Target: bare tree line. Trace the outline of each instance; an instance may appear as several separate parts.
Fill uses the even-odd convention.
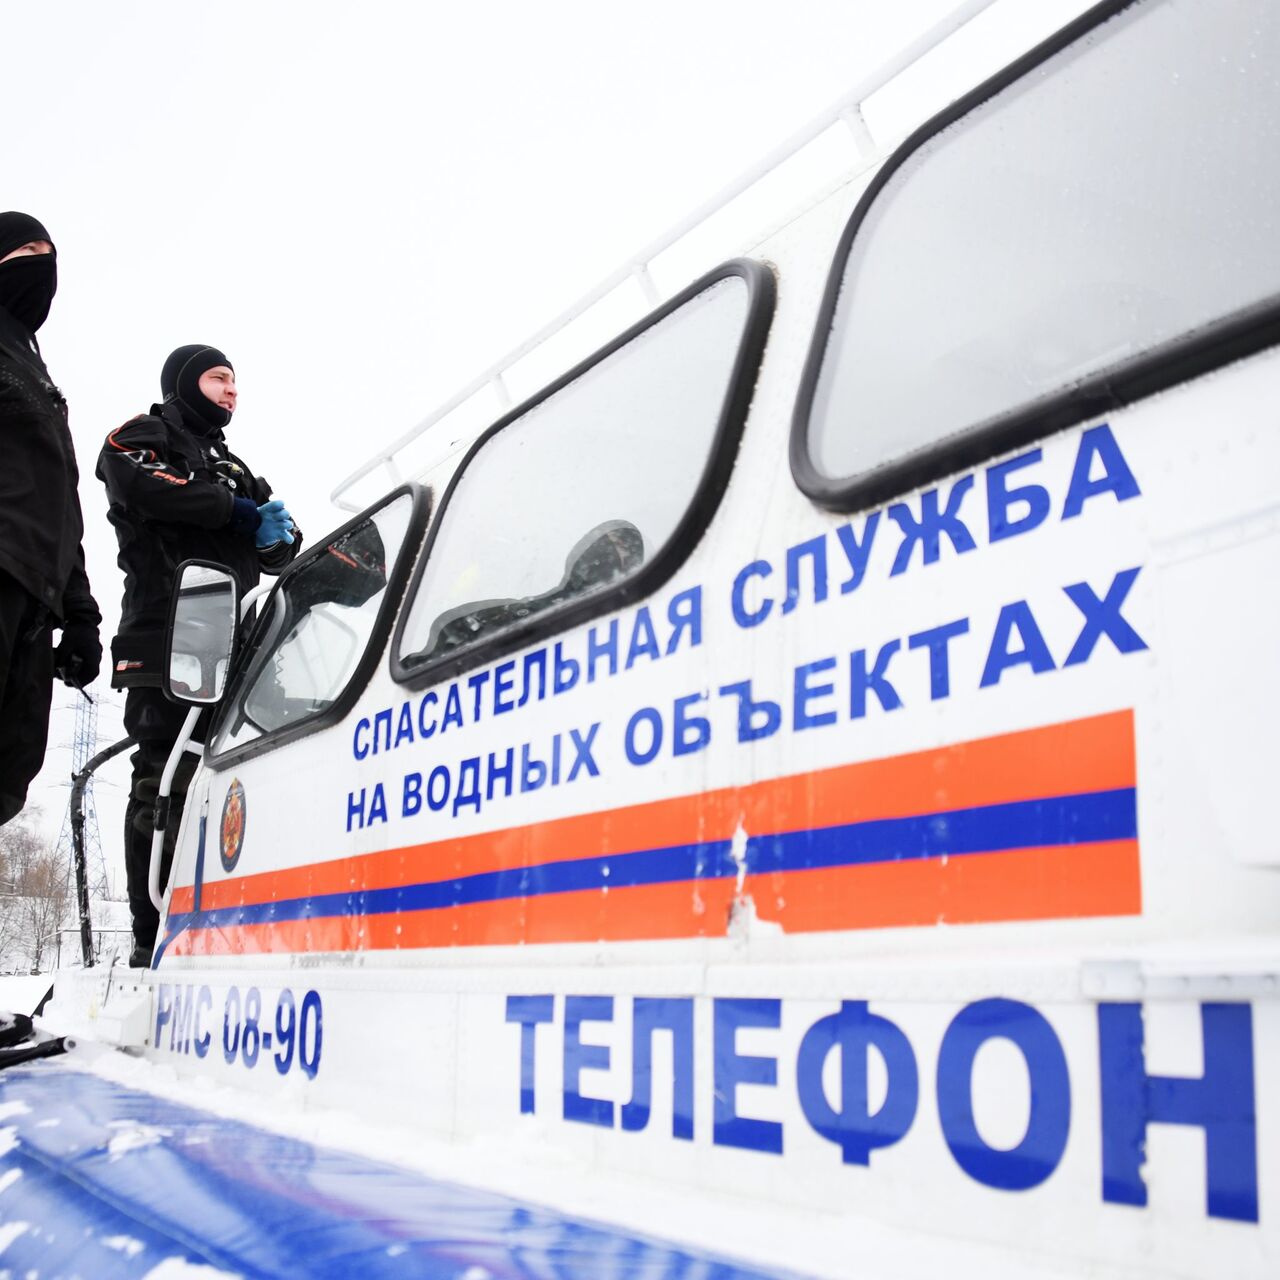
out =
[[[67,867],[55,855],[55,845],[38,831],[36,815],[28,811],[0,828],[0,971],[45,971],[53,966],[59,934],[73,900]]]

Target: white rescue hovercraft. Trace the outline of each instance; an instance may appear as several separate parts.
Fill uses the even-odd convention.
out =
[[[653,289],[648,316],[482,431],[457,430],[453,410],[504,389],[505,361],[335,491],[353,519],[290,567],[239,636],[237,588],[216,566],[188,564],[175,600],[168,679],[175,697],[212,710],[169,878],[152,969],[62,975],[38,1026],[78,1047],[0,1072],[0,1263],[11,1275],[148,1275],[166,1257],[242,1275],[487,1277],[1274,1276],[1280,1272],[1280,845],[1270,804],[1280,706],[1280,234],[1280,10],[1268,0],[1107,0],[888,149],[867,133],[859,104],[988,4],[970,2],[793,143],[851,125],[860,151],[850,173],[719,266],[660,301],[646,270],[707,208],[604,286]]]

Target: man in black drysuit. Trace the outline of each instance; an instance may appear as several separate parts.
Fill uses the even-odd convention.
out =
[[[78,473],[64,400],[44,365],[35,336],[47,316],[56,290],[56,254],[46,228],[25,213],[0,212],[0,825],[15,816],[24,806],[28,787],[44,761],[53,675],[80,689],[97,678],[102,653],[98,637],[99,612],[89,588],[81,545],[83,525],[77,490]],[[56,650],[51,640],[54,628],[63,630]]]
[[[125,583],[120,631],[112,642],[112,685],[127,689],[124,727],[138,742],[125,821],[126,869],[134,942],[130,966],[149,966],[159,919],[147,888],[155,805],[162,773],[190,708],[168,700],[162,689],[162,667],[171,596],[179,564],[188,559],[210,560],[232,571],[243,594],[256,585],[261,572],[277,574],[295,557],[302,542],[282,501],[271,501],[271,486],[228,450],[223,435],[236,406],[234,367],[223,353],[212,346],[197,344],[180,347],[166,359],[161,375],[162,402],[109,434],[101,451],[96,474],[106,485]],[[187,753],[174,778],[162,860],[161,885],[166,885],[185,792],[194,771],[195,757]]]

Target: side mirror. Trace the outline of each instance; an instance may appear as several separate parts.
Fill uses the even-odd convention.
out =
[[[164,671],[164,691],[175,702],[200,705],[217,703],[224,693],[237,635],[239,595],[237,580],[224,568],[207,562],[191,560],[180,565],[172,599]]]

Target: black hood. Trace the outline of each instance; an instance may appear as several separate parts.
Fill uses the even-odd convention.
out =
[[[231,421],[232,414],[214,403],[198,388],[199,379],[208,370],[222,365],[235,370],[230,361],[220,350],[206,344],[188,344],[173,351],[166,360],[161,373],[161,389],[164,402],[175,404],[181,412],[186,425],[191,429],[204,434],[225,428]]]
[[[56,252],[19,257],[0,264],[0,309],[24,331],[24,345],[34,345],[34,335],[47,318],[57,286]],[[45,227],[30,215],[9,211],[0,214],[0,258],[30,242],[38,240],[52,241]]]

